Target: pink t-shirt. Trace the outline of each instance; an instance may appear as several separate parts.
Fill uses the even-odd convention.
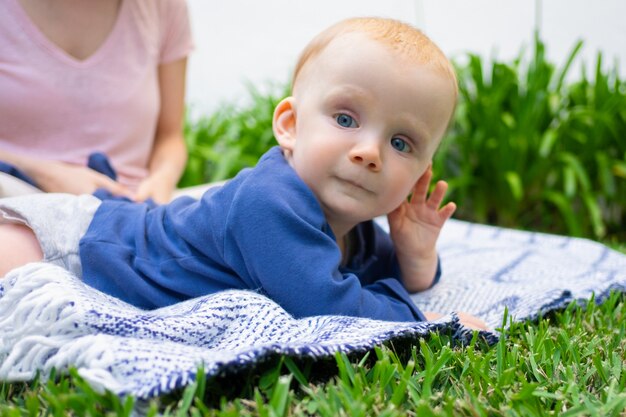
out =
[[[84,165],[89,154],[98,150],[108,155],[120,181],[134,187],[146,174],[153,143],[160,104],[157,66],[188,56],[192,44],[186,0],[122,0],[116,21],[111,32],[97,51],[85,60],[75,59],[49,40],[32,22],[17,0],[0,0],[0,124],[0,147],[8,152]]]

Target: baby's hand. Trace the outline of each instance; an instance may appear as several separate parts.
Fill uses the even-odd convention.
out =
[[[402,275],[403,282],[409,293],[428,289],[433,281],[437,266],[437,260],[436,243],[443,224],[452,216],[457,206],[451,202],[440,208],[447,189],[447,183],[443,181],[438,181],[432,193],[428,197],[428,190],[432,176],[432,170],[430,166],[416,183],[410,201],[405,201],[395,210],[388,215],[391,237],[395,247]]]

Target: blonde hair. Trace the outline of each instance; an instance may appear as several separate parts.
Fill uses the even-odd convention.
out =
[[[292,90],[293,90],[304,67],[323,51],[333,39],[349,33],[360,32],[365,34],[374,40],[380,42],[410,61],[432,68],[446,76],[451,80],[456,95],[458,90],[456,76],[452,64],[438,47],[425,35],[421,31],[406,23],[394,19],[371,17],[366,18],[351,18],[338,22],[317,35],[305,48],[301,54],[295,68],[292,80]]]

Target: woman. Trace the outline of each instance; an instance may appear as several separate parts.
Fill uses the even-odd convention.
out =
[[[187,8],[184,0],[56,0],[52,3],[33,0],[0,0],[3,11],[0,15],[0,159],[46,192],[92,193],[98,188],[139,201],[151,198],[158,203],[168,201],[186,163],[186,151],[182,132],[186,61],[192,46]],[[88,168],[89,157],[97,151],[108,158]]]

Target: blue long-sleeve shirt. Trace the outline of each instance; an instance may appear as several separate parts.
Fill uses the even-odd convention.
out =
[[[142,308],[156,308],[187,299],[227,289],[246,289],[258,291],[267,295],[296,317],[330,314],[338,314],[396,321],[424,320],[399,280],[399,270],[390,238],[371,221],[358,225],[354,232],[357,242],[354,256],[346,267],[340,267],[341,254],[333,234],[313,193],[286,161],[277,146],[264,155],[255,168],[245,170],[223,186],[206,192],[199,201],[184,196],[162,207],[116,201],[103,201],[80,244],[80,253],[84,280],[87,284]]]

